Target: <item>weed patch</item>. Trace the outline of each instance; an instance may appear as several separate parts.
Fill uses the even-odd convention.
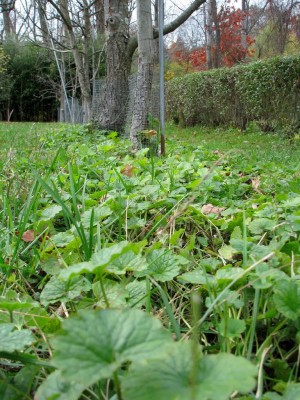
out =
[[[132,155],[130,143],[114,133],[106,135],[81,126],[40,126],[37,131],[24,125],[24,137],[30,137],[27,144],[15,133],[16,125],[2,124],[1,129],[2,151],[0,198],[0,355],[1,359],[0,392],[3,399],[103,399],[202,399],[227,400],[231,395],[238,399],[286,399],[299,397],[299,317],[300,227],[299,150],[296,142],[292,149],[275,136],[270,137],[270,142],[257,136],[258,149],[246,152],[238,132],[221,133],[217,131],[177,132],[171,127],[173,138],[168,143],[168,155],[164,159],[153,157],[146,148]],[[249,131],[245,139],[254,144],[255,133]],[[270,151],[271,143],[282,146]],[[11,159],[7,149],[16,155]],[[24,166],[20,154],[27,160]]]

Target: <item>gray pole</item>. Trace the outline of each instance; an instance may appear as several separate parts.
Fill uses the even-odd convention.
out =
[[[160,87],[160,112],[161,146],[161,155],[165,155],[165,109],[164,86],[164,42],[163,38],[164,16],[164,0],[159,0],[159,65]]]

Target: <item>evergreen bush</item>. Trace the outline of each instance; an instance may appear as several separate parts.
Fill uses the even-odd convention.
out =
[[[233,126],[244,129],[249,122],[255,121],[259,123],[263,129],[270,130],[280,127],[299,129],[300,125],[300,56],[294,57],[279,57],[232,68],[225,68],[190,74],[183,77],[173,79],[166,84],[166,105],[168,117],[185,126],[197,124],[212,126]]]

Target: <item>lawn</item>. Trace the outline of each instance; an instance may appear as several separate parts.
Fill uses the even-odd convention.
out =
[[[167,157],[155,157],[145,148],[133,154],[129,142],[113,133],[93,132],[89,126],[73,126],[53,124],[2,124],[0,128],[0,272],[1,281],[0,314],[0,398],[4,400],[25,399],[48,400],[52,399],[151,400],[295,399],[300,398],[299,370],[300,308],[300,210],[300,147],[297,137],[288,140],[281,135],[261,133],[254,125],[246,131],[199,128],[181,129],[171,124],[167,125]]]

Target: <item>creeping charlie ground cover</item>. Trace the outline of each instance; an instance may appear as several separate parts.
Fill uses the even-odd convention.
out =
[[[113,400],[208,400],[245,399],[284,400],[300,398],[299,367],[300,319],[300,196],[299,147],[296,138],[292,144],[273,135],[261,136],[258,132],[206,131],[196,128],[190,134],[190,143],[181,141],[171,125],[167,158],[152,157],[146,148],[132,155],[129,143],[115,133],[92,132],[89,126],[2,124],[0,128],[0,278],[0,398],[4,400],[61,400],[90,399]],[[261,148],[255,148],[255,137]]]

